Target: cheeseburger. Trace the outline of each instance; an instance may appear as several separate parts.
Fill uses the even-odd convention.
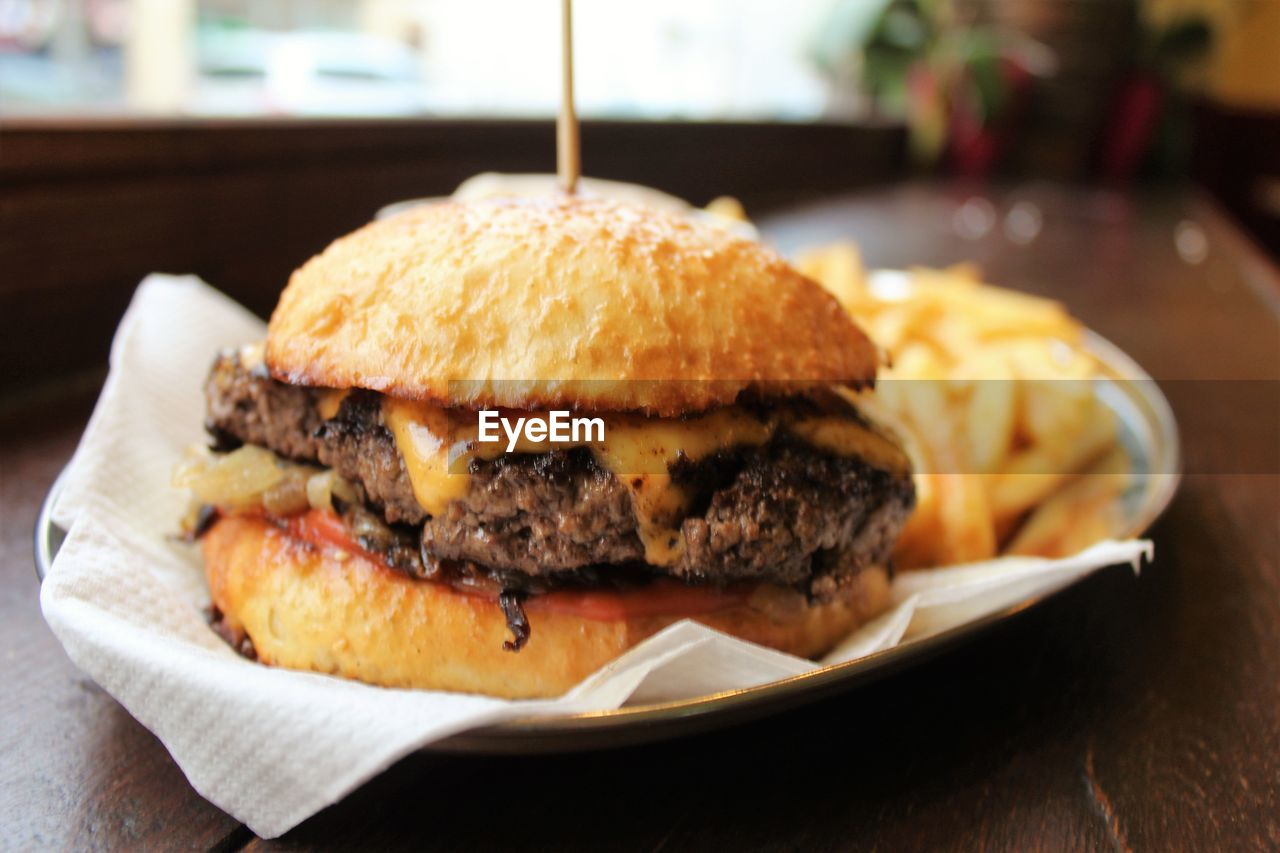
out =
[[[878,351],[829,294],[761,245],[695,218],[615,201],[561,196],[442,202],[412,209],[341,238],[294,273],[271,318],[265,343],[221,354],[205,387],[212,449],[182,464],[175,480],[197,496],[189,532],[201,539],[215,628],[242,652],[271,665],[330,673],[375,684],[527,697],[556,696],[640,641],[686,617],[741,638],[798,655],[815,657],[888,605],[890,548],[914,501],[908,460],[893,439],[862,416],[852,401],[874,383]]]

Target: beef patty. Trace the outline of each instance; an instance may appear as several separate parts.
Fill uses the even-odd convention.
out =
[[[611,566],[644,564],[644,554],[628,490],[613,474],[598,467],[587,449],[504,455],[492,461],[472,460],[470,489],[439,516],[429,517],[418,504],[400,453],[382,420],[379,396],[358,390],[345,397],[334,418],[324,420],[317,410],[318,390],[275,382],[260,369],[246,369],[234,353],[218,357],[206,384],[208,428],[219,446],[241,442],[264,446],[285,457],[330,466],[355,486],[362,500],[395,525],[419,530],[424,573],[431,574],[439,561],[546,580]],[[886,563],[895,537],[915,501],[910,477],[875,469],[858,459],[830,454],[781,436],[760,447],[730,449],[693,463],[683,458],[671,467],[672,478],[695,494],[690,513],[678,522],[686,546],[674,565],[650,568],[691,582],[720,584],[744,580],[762,580],[794,586],[824,600],[864,566]]]

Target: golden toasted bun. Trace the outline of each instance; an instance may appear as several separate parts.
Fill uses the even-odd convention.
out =
[[[297,384],[341,388],[355,387],[451,406],[565,407],[600,411],[637,410],[667,416],[731,403],[745,388],[780,394],[806,390],[817,384],[861,385],[873,381],[879,357],[873,345],[830,295],[764,247],[711,225],[670,213],[610,200],[561,197],[537,199],[490,199],[430,204],[371,224],[337,241],[294,273],[270,321],[265,360],[275,378]]]
[[[202,538],[211,597],[233,635],[247,634],[263,663],[342,676],[377,685],[472,692],[511,698],[555,697],[650,635],[678,620],[673,617],[628,618],[606,621],[535,610],[528,613],[532,633],[525,648],[513,653],[501,647],[509,634],[503,614],[494,600],[458,592],[448,586],[414,579],[346,551],[309,546],[259,518],[229,517],[219,520]],[[847,633],[888,606],[889,584],[885,570],[865,569],[847,597],[829,604],[796,608],[784,615],[771,615],[744,605],[698,618],[703,623],[741,638],[807,657],[825,652]]]

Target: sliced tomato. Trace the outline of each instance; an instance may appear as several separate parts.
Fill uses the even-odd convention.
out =
[[[331,511],[312,509],[297,515],[282,519],[290,535],[313,544],[334,546],[382,562],[376,556],[366,551],[351,536],[346,526],[338,516]]]
[[[662,578],[640,587],[624,590],[561,590],[529,597],[524,604],[527,611],[563,614],[591,620],[606,621],[650,617],[687,617],[719,611],[744,603],[751,592],[749,587],[735,587],[726,589],[692,586],[674,580]],[[281,520],[289,535],[315,545],[336,547],[382,564],[380,556],[366,550],[352,537],[343,521],[333,512],[313,509]],[[454,587],[459,593],[497,600],[497,592],[480,589],[461,589]]]

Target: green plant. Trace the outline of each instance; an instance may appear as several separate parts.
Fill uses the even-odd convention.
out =
[[[836,0],[811,48],[811,60],[830,77],[853,74],[878,113],[905,120],[910,128],[913,151],[922,162],[936,162],[948,142],[950,120],[958,111],[979,128],[987,127],[999,117],[1009,102],[1010,82],[1006,67],[1013,65],[1035,73],[1045,72],[1052,63],[1045,48],[1023,36],[960,17],[952,0]]]

